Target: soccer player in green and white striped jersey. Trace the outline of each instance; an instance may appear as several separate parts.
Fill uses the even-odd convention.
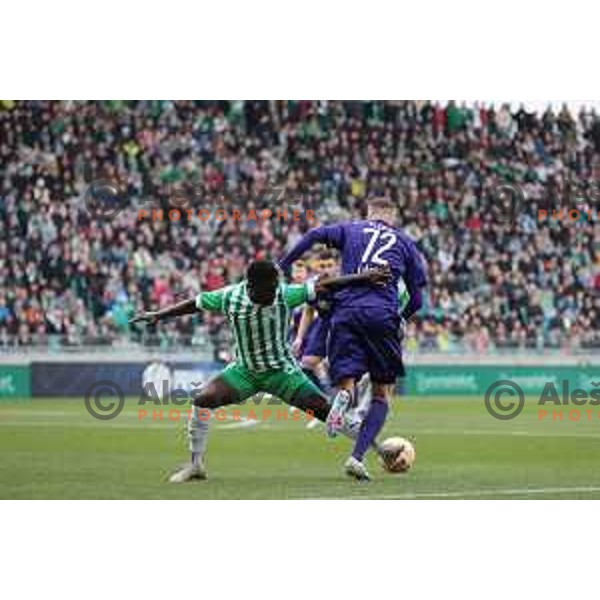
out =
[[[132,322],[144,322],[155,323],[166,318],[190,314],[200,309],[224,314],[233,330],[235,342],[235,361],[200,389],[192,393],[194,409],[188,425],[192,462],[174,473],[170,480],[175,483],[207,478],[204,463],[208,430],[208,420],[199,418],[200,409],[214,409],[226,405],[240,402],[260,392],[265,392],[281,398],[285,402],[313,415],[317,419],[325,421],[329,412],[329,400],[303,372],[294,357],[287,340],[290,310],[312,299],[321,291],[349,284],[386,283],[389,274],[381,270],[366,271],[360,274],[324,279],[300,285],[289,285],[283,282],[278,268],[272,261],[255,261],[249,265],[244,281],[215,291],[199,293],[197,297],[161,310],[143,313],[133,318]]]

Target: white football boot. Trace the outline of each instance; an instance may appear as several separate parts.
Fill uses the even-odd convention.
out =
[[[196,480],[205,480],[207,477],[207,473],[202,459],[198,459],[195,463],[189,463],[181,467],[172,474],[169,479],[169,483],[184,483]]]
[[[368,471],[363,463],[352,456],[350,456],[347,460],[344,466],[345,473],[349,476],[357,480],[362,481],[370,481],[370,477]]]

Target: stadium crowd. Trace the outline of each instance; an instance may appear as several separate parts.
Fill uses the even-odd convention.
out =
[[[407,347],[446,351],[465,346],[473,350],[528,348],[582,348],[600,346],[600,235],[594,182],[600,181],[600,120],[592,110],[534,113],[508,107],[413,101],[358,102],[292,101],[205,102],[181,101],[98,102],[2,101],[0,111],[0,346],[48,344],[200,344],[208,331],[218,350],[227,348],[229,341],[219,319],[200,315],[164,325],[156,332],[132,329],[127,320],[134,311],[167,304],[203,289],[214,289],[240,277],[248,261],[259,256],[279,257],[312,224],[303,219],[249,218],[248,209],[313,210],[319,224],[363,215],[369,198],[386,195],[399,205],[402,226],[416,239],[427,261],[430,281],[424,308],[410,326]],[[120,186],[121,210],[111,219],[98,219],[84,199],[92,181],[109,180]],[[140,210],[170,210],[178,207],[228,210],[226,219],[140,219]],[[500,182],[523,189],[524,201],[514,212],[489,194]],[[552,218],[552,209],[594,208],[576,219]],[[242,220],[230,218],[234,207],[244,208]],[[568,181],[577,183],[577,191],[568,195]],[[540,208],[548,209],[549,218],[539,218]]]

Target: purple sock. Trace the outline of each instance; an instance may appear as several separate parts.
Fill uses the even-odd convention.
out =
[[[353,457],[360,461],[363,460],[364,455],[382,428],[385,422],[388,410],[388,405],[386,401],[381,398],[373,397],[369,410],[361,425],[357,439],[352,454]]]

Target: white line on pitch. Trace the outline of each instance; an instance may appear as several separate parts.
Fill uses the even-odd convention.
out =
[[[552,431],[548,430],[540,431],[521,431],[481,430],[467,429],[463,430],[453,429],[422,429],[416,428],[412,430],[407,426],[407,432],[416,435],[453,435],[460,436],[464,435],[473,436],[511,436],[534,437],[575,437],[600,438],[600,432],[596,433],[581,431]]]
[[[576,493],[591,493],[600,492],[600,486],[598,487],[562,487],[540,488],[498,489],[467,490],[452,492],[420,492],[392,495],[376,495],[345,497],[332,497],[312,498],[310,499],[329,500],[367,500],[418,499],[437,498],[441,499],[460,498],[478,496],[500,496],[523,495],[557,494]]]

